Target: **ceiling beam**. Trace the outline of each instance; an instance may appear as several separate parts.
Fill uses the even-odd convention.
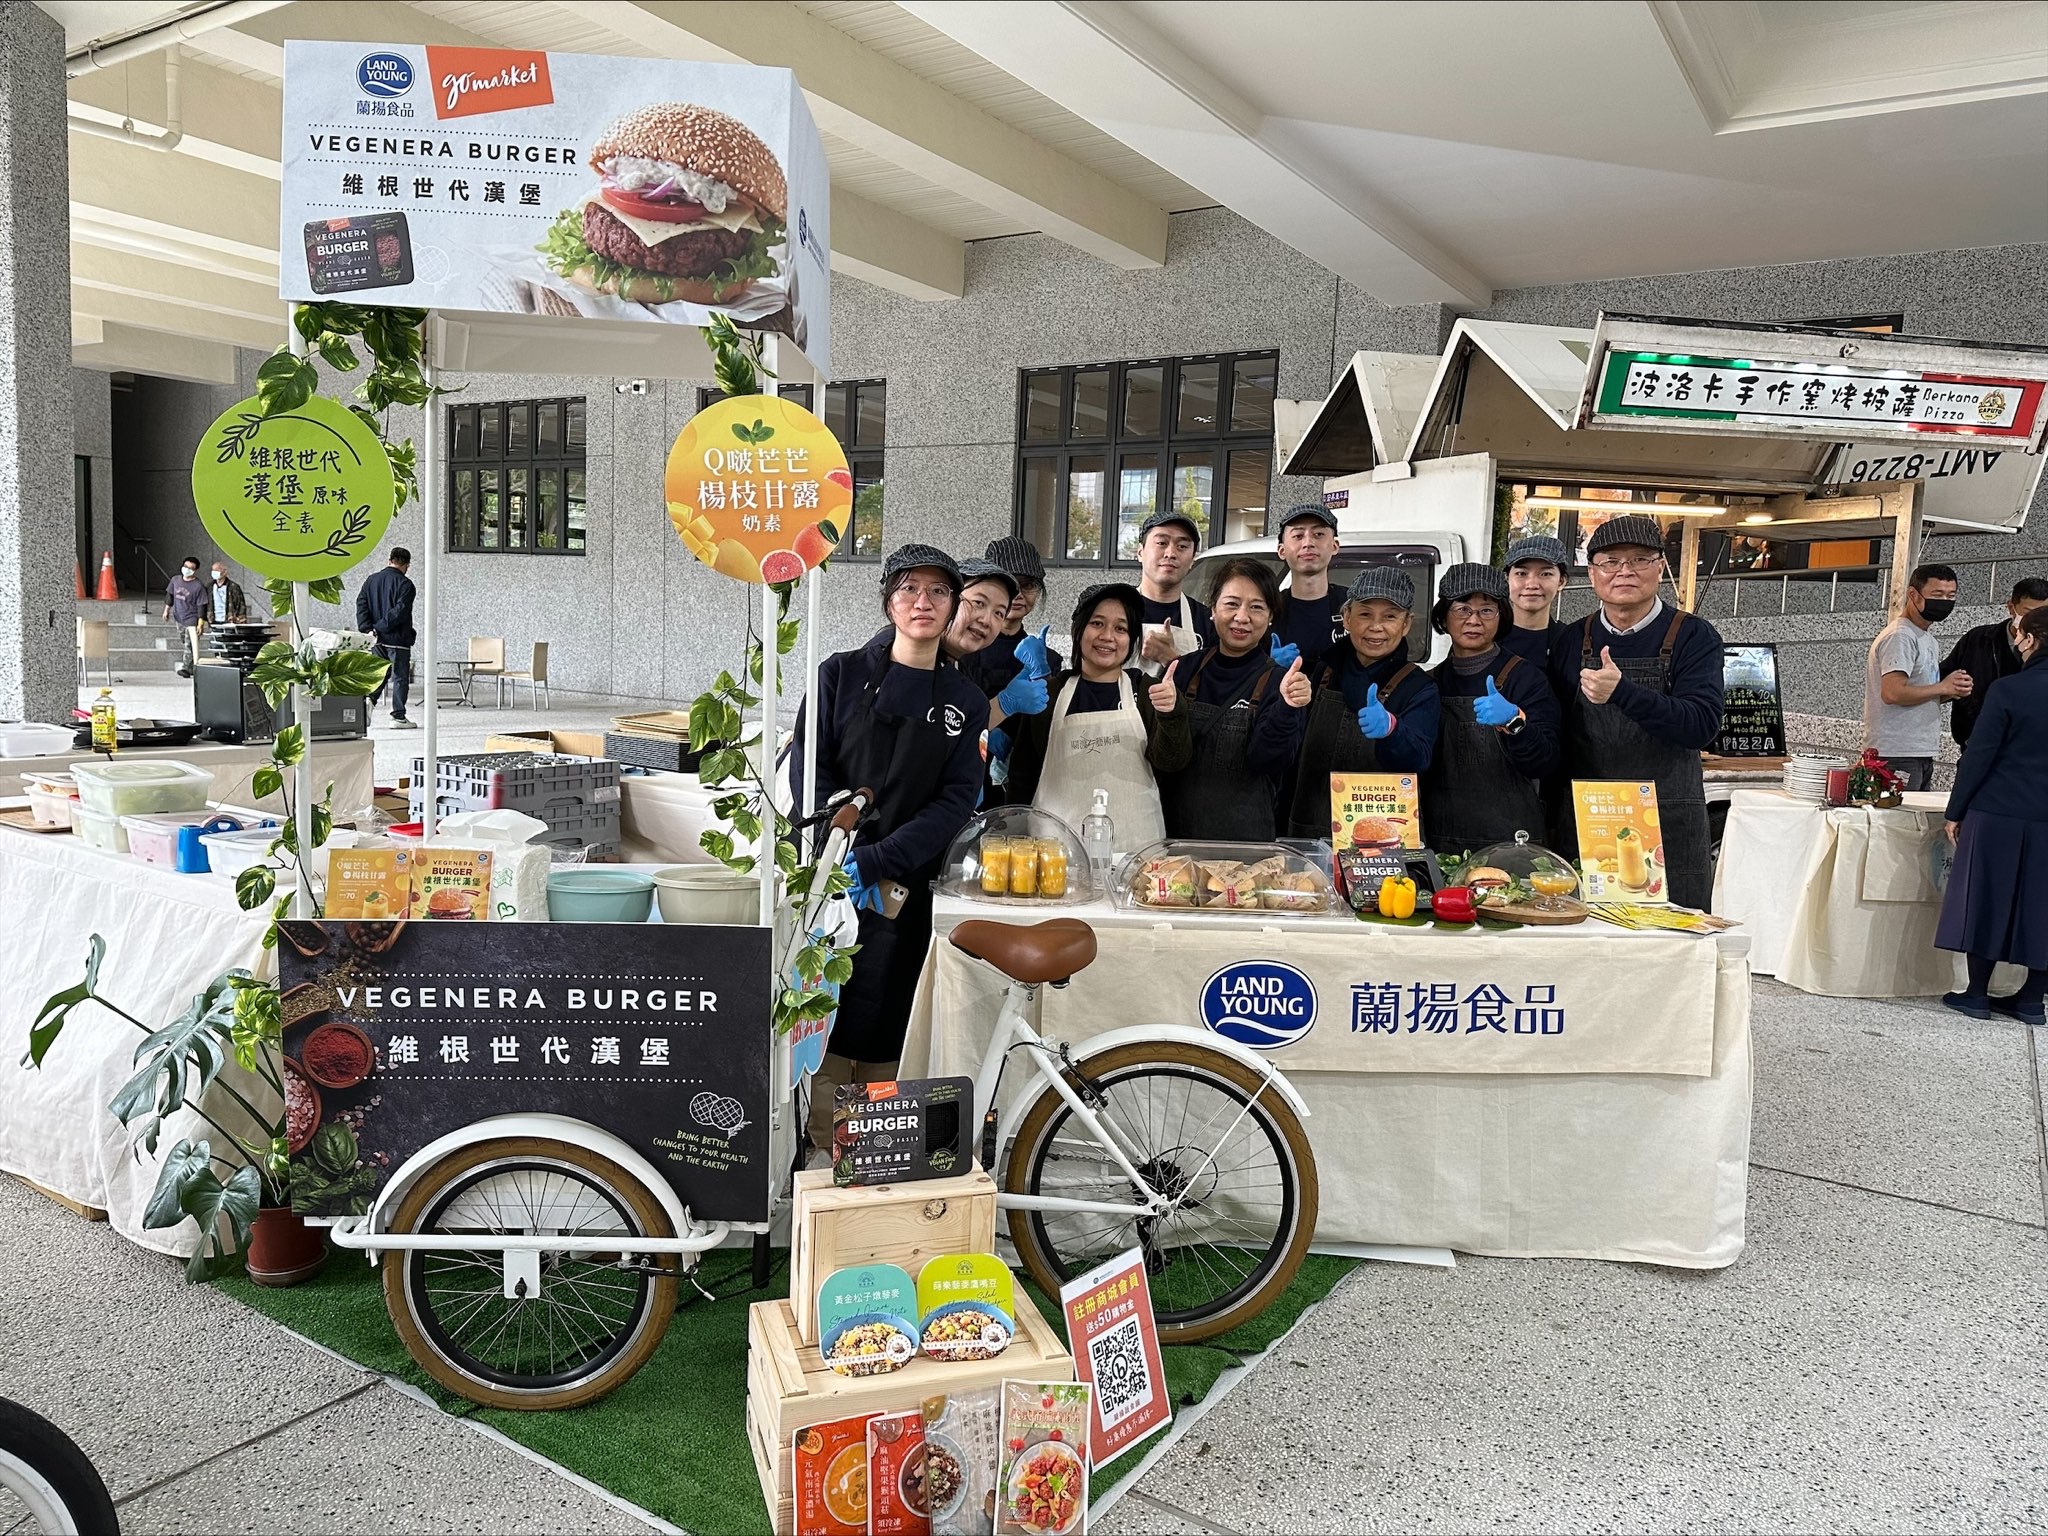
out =
[[[275,283],[200,271],[174,260],[111,250],[75,240],[71,247],[71,275],[74,289],[84,288],[277,328],[281,340],[284,308]],[[107,313],[96,308],[89,313]]]
[[[280,93],[275,85],[232,73],[188,56],[181,63],[181,106],[183,137],[175,153],[252,174],[278,177]],[[163,128],[166,112],[163,60],[151,55],[70,81],[70,111],[75,115],[114,125],[131,116],[146,132]]]
[[[695,0],[557,0],[566,9],[667,57],[785,67],[796,72],[820,129],[931,182],[1121,268],[1158,268],[1165,260],[1167,219],[1163,210],[1082,164],[998,120],[784,0],[763,0],[743,5]]]
[[[95,211],[94,222],[147,231],[164,231],[199,248],[214,247],[244,262],[275,263],[279,236],[279,183],[177,153],[166,154],[75,132],[69,136],[71,203]]]
[[[189,306],[171,304],[156,298],[74,284],[71,291],[71,312],[130,329],[219,341],[263,351],[274,350],[287,339],[282,303],[274,320],[262,321]]]
[[[1390,306],[1441,303],[1465,308],[1485,306],[1492,294],[1488,281],[1418,230],[1341,165],[1328,163],[1280,121],[1266,117],[1120,6],[1063,0],[903,0],[904,9],[1322,265]],[[750,17],[755,7],[734,7]]]
[[[89,344],[73,343],[73,366],[104,372],[128,372],[202,383],[233,385],[238,381],[236,348],[224,343],[108,324],[101,327],[101,341]]]
[[[959,298],[964,292],[964,242],[890,209],[834,187],[830,205],[831,267],[835,271],[927,303]]]

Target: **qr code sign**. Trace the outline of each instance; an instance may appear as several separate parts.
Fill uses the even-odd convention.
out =
[[[1142,1334],[1137,1319],[1132,1316],[1091,1340],[1088,1345],[1100,1422],[1106,1432],[1152,1403],[1156,1389],[1147,1368]]]

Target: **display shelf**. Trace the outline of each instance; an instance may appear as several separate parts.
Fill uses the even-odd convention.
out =
[[[978,1165],[954,1178],[868,1186],[836,1186],[829,1169],[807,1170],[795,1176],[792,1215],[791,1299],[797,1338],[806,1345],[816,1345],[816,1289],[823,1279],[844,1266],[868,1264],[898,1264],[914,1278],[925,1261],[944,1254],[995,1252],[996,1187]]]

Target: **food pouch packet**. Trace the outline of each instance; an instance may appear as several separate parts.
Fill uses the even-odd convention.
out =
[[[1197,867],[1192,859],[1184,857],[1171,857],[1148,862],[1139,873],[1135,895],[1142,904],[1163,907],[1194,907],[1197,903]]]
[[[867,1424],[868,1481],[868,1536],[929,1536],[925,1427],[921,1410],[875,1415]]]
[[[1203,898],[1201,903],[1207,907],[1239,908],[1257,906],[1257,897],[1249,866],[1237,861],[1219,861],[1201,865]]]
[[[996,1485],[995,1536],[1072,1536],[1085,1530],[1088,1494],[1088,1451],[1093,1388],[1081,1383],[1036,1383],[1006,1380],[1002,1383],[1001,1462]]]
[[[932,1536],[991,1536],[994,1526],[998,1464],[999,1390],[991,1387],[927,1398],[923,1405],[926,1491]]]
[[[793,1498],[796,1536],[866,1536],[869,1504],[868,1477],[867,1415],[806,1426],[793,1435]]]

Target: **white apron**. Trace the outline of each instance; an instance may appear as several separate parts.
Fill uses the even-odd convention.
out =
[[[1115,710],[1072,715],[1070,711],[1079,676],[1069,679],[1053,704],[1045,759],[1033,804],[1036,809],[1058,817],[1078,833],[1093,808],[1095,790],[1106,790],[1114,831],[1114,848],[1118,855],[1139,850],[1166,836],[1158,787],[1146,757],[1147,739],[1144,719],[1137,706],[1128,672],[1118,673],[1119,707]]]
[[[1203,640],[1196,628],[1190,598],[1183,592],[1179,599],[1179,618],[1171,629],[1178,656],[1186,656],[1201,649]],[[1141,660],[1141,671],[1154,682],[1164,674],[1164,664]],[[1141,629],[1141,654],[1143,638],[1167,628],[1164,623],[1144,625]]]

